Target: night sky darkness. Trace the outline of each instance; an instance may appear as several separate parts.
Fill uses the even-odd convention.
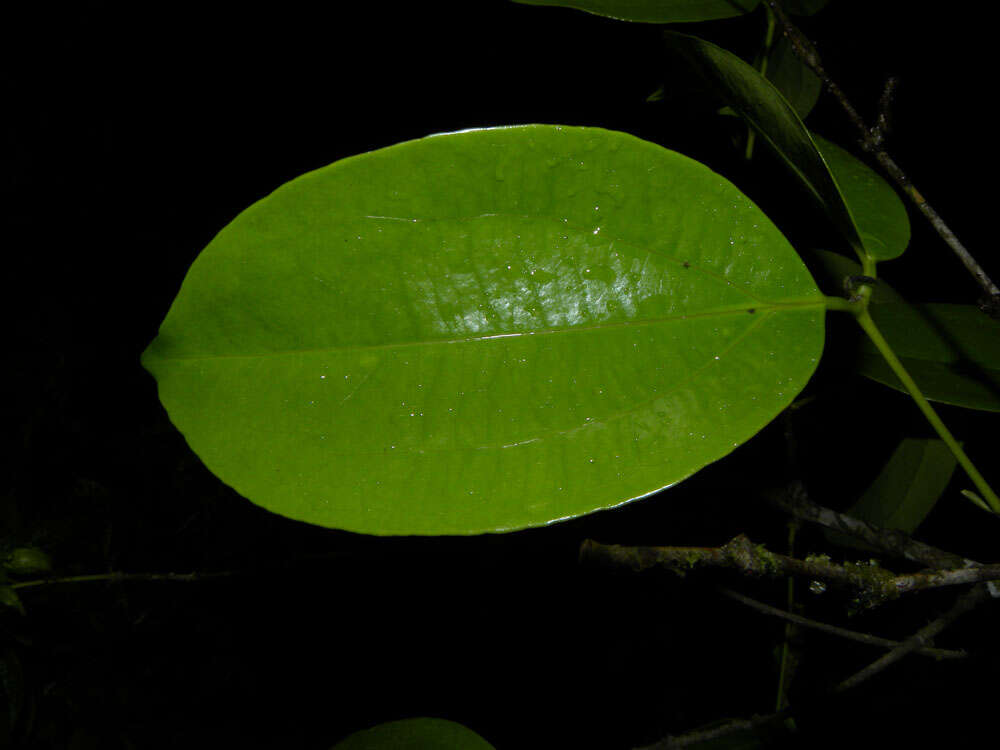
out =
[[[6,441],[0,542],[37,543],[52,554],[59,573],[235,570],[239,576],[201,583],[92,584],[24,591],[27,618],[0,617],[0,647],[17,651],[34,715],[29,748],[327,748],[350,732],[387,720],[430,714],[465,723],[501,750],[520,748],[628,748],[720,718],[772,711],[781,625],[716,597],[712,577],[636,576],[580,567],[575,558],[580,541],[715,546],[742,532],[781,550],[785,521],[745,489],[785,478],[783,430],[776,423],[711,469],[648,501],[545,529],[473,538],[374,538],[307,526],[260,510],[212,477],[171,426],[139,361],[197,253],[241,210],[291,178],[341,158],[428,134],[494,124],[557,123],[621,129],[700,159],[732,180],[765,210],[797,247],[831,247],[832,230],[778,164],[764,154],[747,170],[730,144],[742,127],[712,111],[664,56],[657,27],[614,22],[577,12],[481,0],[458,3],[319,3],[231,4],[22,4],[6,10],[3,26],[2,202],[4,258]],[[987,115],[993,92],[990,30],[937,4],[832,0],[829,9],[803,23],[828,68],[869,117],[888,74],[900,77],[890,150],[996,279],[995,124]],[[828,710],[800,719],[802,747],[841,747],[866,732],[877,741],[905,744],[960,725],[959,748],[994,708],[998,626],[996,607],[979,611],[940,640],[976,652],[967,665],[912,658]],[[815,384],[847,383],[797,422],[802,472],[820,501],[844,509],[903,435],[929,435],[917,411],[902,395],[844,375],[836,340]],[[914,300],[974,302],[979,290],[923,221],[911,211],[914,238],[905,259],[880,267],[883,276]],[[984,561],[994,560],[999,526],[959,497],[957,478],[926,524],[925,540]],[[950,595],[927,595],[848,619],[837,596],[811,597],[801,588],[808,615],[892,637],[904,636],[950,605]],[[810,634],[792,696],[834,683],[877,656],[868,649]],[[995,483],[995,418],[947,407],[941,412]],[[683,28],[749,54],[762,22],[759,18]],[[849,145],[853,132],[825,96],[809,121],[822,135]],[[753,595],[780,605],[784,584],[730,582]],[[805,529],[799,551],[823,551],[822,536]],[[23,716],[13,735],[3,727],[0,742],[16,743],[26,727]],[[666,83],[665,101],[644,101]]]

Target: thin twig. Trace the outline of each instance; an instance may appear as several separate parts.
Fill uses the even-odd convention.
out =
[[[913,184],[896,162],[891,158],[882,145],[884,131],[877,125],[875,129],[869,128],[857,110],[822,65],[810,42],[788,17],[778,0],[766,0],[768,6],[778,20],[795,53],[821,80],[826,88],[839,103],[860,134],[860,143],[864,149],[872,154],[884,170],[925,217],[957,256],[985,293],[986,299],[981,302],[981,307],[995,317],[1000,316],[1000,290],[950,228]]]
[[[801,520],[816,524],[851,536],[894,557],[936,568],[954,568],[976,566],[980,563],[913,539],[903,532],[892,529],[885,529],[818,504],[811,499],[800,481],[791,481],[787,488],[766,493],[765,498],[777,508]]]
[[[754,716],[750,719],[735,719],[705,730],[696,730],[682,735],[670,736],[639,750],[673,750],[770,724],[776,724],[794,716],[810,707],[814,707],[827,703],[832,695],[841,694],[859,685],[898,661],[908,654],[928,646],[932,640],[961,616],[990,598],[985,586],[976,586],[960,596],[949,611],[911,636],[880,658],[841,682],[831,691],[791,705],[770,714]]]
[[[232,571],[223,571],[219,572],[183,573],[130,573],[118,572],[32,580],[11,584],[12,589],[22,589],[59,584],[79,583],[103,581],[110,582],[139,581],[154,581],[191,582],[234,575]]]
[[[795,517],[854,537],[893,556],[925,565],[930,568],[945,569],[973,568],[983,566],[980,562],[954,554],[919,541],[898,530],[882,528],[818,504],[810,499],[803,484],[798,481],[791,481],[786,490],[767,492],[765,496],[771,504]],[[992,596],[1000,598],[1000,586],[989,582],[988,587]]]
[[[765,717],[756,717],[752,719],[734,719],[706,729],[697,730],[677,736],[669,736],[651,745],[640,748],[636,750],[673,750],[712,740],[732,734],[739,731],[748,731],[763,723],[773,720],[773,714]]]
[[[725,596],[743,604],[764,614],[772,616],[809,628],[847,639],[874,646],[891,649],[901,646],[904,642],[888,639],[835,626],[788,612],[751,598],[733,590],[721,586],[717,589]],[[939,659],[952,659],[967,658],[967,653],[963,650],[958,650],[921,647],[915,653]]]
[[[951,610],[919,630],[892,650],[837,685],[835,692],[842,692],[853,688],[897,662],[910,653],[925,647],[932,643],[933,639],[956,620],[990,598],[990,594],[985,586],[977,586],[959,596]]]

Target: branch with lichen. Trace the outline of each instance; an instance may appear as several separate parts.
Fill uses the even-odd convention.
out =
[[[933,568],[953,568],[980,565],[977,562],[915,540],[903,532],[880,527],[818,504],[810,498],[803,484],[798,481],[791,481],[786,488],[765,493],[765,497],[772,505],[796,518],[851,536],[896,558],[904,559]]]
[[[628,567],[637,571],[653,568],[662,568],[681,575],[698,568],[727,568],[755,578],[792,576],[808,578],[855,590],[859,603],[866,607],[872,607],[912,591],[1000,579],[1000,564],[954,569],[924,571],[907,574],[895,574],[873,561],[834,563],[827,555],[811,555],[801,560],[770,551],[741,534],[719,547],[664,547],[605,545],[588,539],[581,545],[580,560]]]
[[[935,547],[911,538],[902,531],[883,528],[820,505],[811,500],[801,481],[789,482],[787,489],[768,492],[764,495],[772,505],[796,518],[813,523],[854,537],[896,558],[909,560],[936,569],[982,568],[982,563]],[[1000,595],[1000,586],[991,582],[989,592],[995,597]],[[977,580],[992,580],[987,576]]]

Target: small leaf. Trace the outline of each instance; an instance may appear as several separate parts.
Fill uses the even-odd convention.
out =
[[[822,88],[821,80],[799,59],[787,37],[782,34],[778,34],[768,54],[766,77],[786,99],[801,119],[805,119],[818,101]],[[753,66],[759,69],[759,61]]]
[[[835,177],[854,218],[865,248],[871,257],[878,261],[890,260],[900,256],[907,247],[910,237],[910,224],[904,204],[897,193],[884,179],[862,162],[835,144],[813,133],[813,139]]]
[[[475,534],[539,526],[622,504],[679,482],[749,439],[794,399],[815,369],[823,342],[824,299],[799,257],[766,216],[731,184],[694,160],[625,134],[590,128],[523,126],[433,136],[350,158],[296,179],[245,211],[218,235],[195,261],[155,340],[142,356],[169,414],[208,468],[246,497],[275,512],[310,523],[374,534]]]
[[[965,489],[959,491],[963,496],[975,505],[988,512],[993,513],[992,509],[987,504],[979,495],[972,491]]]
[[[666,23],[706,21],[733,17],[745,14],[754,9],[760,0],[513,0],[521,4],[564,7],[577,9],[598,15],[625,21],[662,24]]]
[[[35,547],[19,547],[12,550],[8,557],[3,563],[3,567],[12,574],[16,576],[22,576],[35,575],[51,571],[52,565],[50,557],[42,550]]]
[[[815,198],[859,257],[864,257],[866,252],[859,232],[841,190],[808,131],[793,107],[773,84],[750,65],[735,55],[715,45],[693,36],[667,31],[664,36],[670,46],[685,59],[705,83],[741,115],[775,151]]]
[[[904,438],[878,477],[849,512],[859,518],[884,527],[898,529],[908,533],[913,533],[934,506],[948,484],[956,466],[956,460],[945,443],[939,439]]]
[[[926,304],[914,305],[897,304],[893,305],[872,305],[870,309],[873,319],[925,396],[930,400],[985,411],[1000,412],[1000,321],[991,318],[972,305],[946,304]],[[908,391],[871,343],[866,338],[861,346],[859,369],[865,376],[903,392]]]
[[[351,735],[335,745],[333,750],[493,750],[493,746],[473,731],[459,724],[447,720],[432,718],[416,718],[385,723]]]
[[[1000,411],[1000,321],[991,318],[972,305],[942,304],[910,305],[881,279],[874,288],[869,307],[870,314],[885,338],[926,397],[933,401],[985,411]],[[860,374],[904,393],[909,393],[867,337],[861,337],[856,367]],[[828,293],[835,294],[843,277],[862,273],[859,264],[834,253],[820,251],[817,255],[817,276]]]
[[[947,486],[956,466],[956,460],[944,442],[938,439],[923,439],[905,438],[900,443],[875,480],[846,514],[883,528],[899,530],[911,535],[932,509]],[[839,532],[825,530],[826,536],[832,542],[863,549],[871,549],[867,545]]]
[[[23,616],[26,612],[21,601],[14,588],[8,585],[0,585],[0,611],[4,606],[13,609]]]

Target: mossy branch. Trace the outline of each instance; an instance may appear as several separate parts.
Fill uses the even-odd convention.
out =
[[[815,555],[797,559],[770,551],[741,534],[719,547],[661,547],[606,545],[587,539],[580,548],[581,561],[623,566],[638,571],[654,568],[662,568],[680,575],[699,568],[726,568],[754,578],[793,576],[822,581],[837,586],[854,590],[861,606],[872,607],[896,598],[904,593],[939,587],[967,584],[1000,579],[1000,564],[902,574],[895,574],[873,561],[833,563],[827,555]]]

